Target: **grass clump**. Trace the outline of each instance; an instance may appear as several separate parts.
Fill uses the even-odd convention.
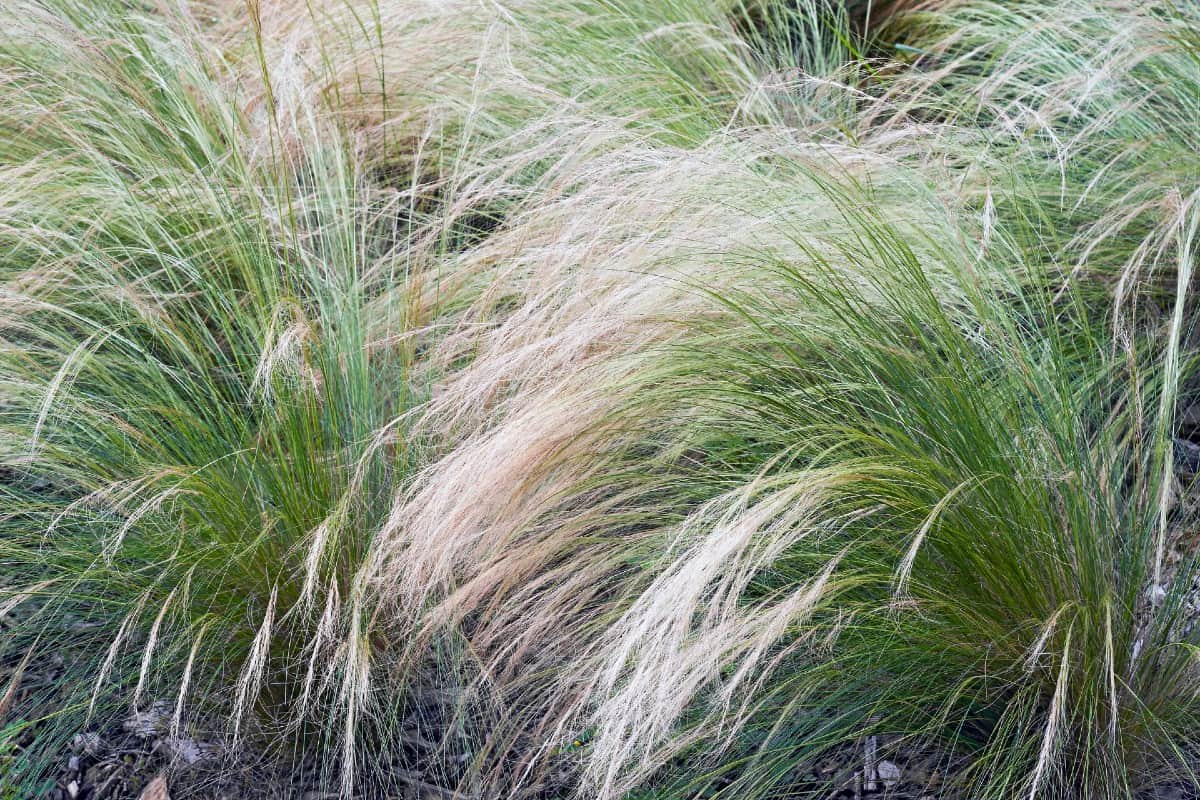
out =
[[[374,526],[421,456],[423,444],[409,437],[404,417],[424,390],[414,367],[415,329],[424,310],[393,245],[393,223],[372,210],[367,187],[348,153],[331,143],[313,147],[303,160],[258,160],[243,150],[249,123],[221,81],[222,64],[184,20],[117,15],[110,9],[64,4],[52,11],[30,8],[4,41],[5,108],[0,125],[5,181],[3,362],[4,568],[7,609],[21,601],[42,602],[6,647],[12,652],[61,650],[72,661],[47,723],[4,779],[29,791],[66,738],[134,711],[163,706],[173,735],[219,727],[235,744],[267,734],[288,754],[286,731],[308,731],[295,746],[345,742],[347,760],[329,774],[351,776],[358,715],[367,711],[372,670],[371,610],[360,576]],[[385,314],[371,303],[385,291],[392,301]]]
[[[0,39],[0,251],[0,498],[0,607],[17,621],[2,643],[6,664],[67,652],[64,682],[17,702],[4,788],[41,792],[74,733],[115,727],[131,712],[159,708],[171,735],[221,740],[223,753],[320,766],[315,783],[353,797],[412,791],[479,797],[826,797],[872,779],[865,743],[908,773],[938,768],[940,797],[1135,798],[1197,779],[1195,429],[1197,346],[1192,288],[1199,220],[1193,143],[1200,22],[1190,6],[1080,0],[1005,4],[531,0],[481,8],[384,0],[299,8],[295,3],[187,3],[171,8],[24,2]]]

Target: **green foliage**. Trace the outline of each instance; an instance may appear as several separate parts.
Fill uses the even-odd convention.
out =
[[[1194,4],[1097,0],[867,4],[798,0],[523,0],[502,6],[375,0],[314,4],[11,2],[0,38],[0,608],[3,663],[65,654],[62,679],[23,700],[0,737],[0,793],[40,792],[75,732],[116,727],[132,709],[167,707],[169,727],[277,758],[311,758],[346,796],[436,785],[475,796],[824,797],[858,764],[857,742],[878,733],[895,754],[934,753],[950,791],[974,798],[1128,798],[1172,782],[1198,787],[1195,470],[1180,462],[1200,404],[1194,278],[1200,234],[1200,18]]]
[[[374,528],[420,454],[402,419],[421,389],[410,379],[410,347],[376,346],[408,330],[404,267],[387,246],[391,226],[368,213],[362,180],[345,152],[326,144],[295,163],[276,158],[261,162],[241,148],[249,124],[220,83],[219,64],[156,19],[67,6],[27,21],[29,38],[9,34],[2,54],[7,99],[0,125],[0,160],[8,165],[2,230],[5,291],[2,412],[5,510],[0,554],[10,597],[31,588],[47,600],[25,629],[45,626],[40,647],[79,655],[64,701],[81,709],[58,723],[77,726],[159,700],[172,707],[175,730],[194,716],[227,715],[234,739],[255,728],[308,718],[336,730],[360,675],[369,609],[359,575]],[[48,734],[45,747],[5,772],[8,781],[34,780],[56,754]],[[371,300],[383,291],[394,294],[387,316],[371,310]],[[81,635],[61,623],[72,618],[87,623]]]

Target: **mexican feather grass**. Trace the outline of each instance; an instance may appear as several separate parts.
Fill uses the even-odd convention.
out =
[[[1134,798],[1199,788],[1196,476],[1200,412],[1194,274],[1200,235],[1200,12],[1190,3],[1101,0],[842,3],[823,0],[521,0],[479,3],[406,0],[106,2],[0,0],[0,614],[11,685],[59,660],[58,680],[4,696],[0,788],[16,798],[49,792],[76,733],[107,735],[135,712],[157,718],[163,742],[204,741],[212,768],[295,772],[295,788],[371,797],[783,798],[874,790],[868,759],[937,767],[913,789],[964,798]]]

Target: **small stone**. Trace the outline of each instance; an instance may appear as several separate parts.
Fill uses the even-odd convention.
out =
[[[68,768],[73,774],[79,771],[81,762],[79,756],[73,754],[68,761]]]
[[[893,762],[886,760],[878,762],[876,769],[879,778],[883,783],[885,788],[889,789],[893,788],[899,783],[902,772],[901,768]]]
[[[66,788],[70,798],[76,798],[79,793],[79,785],[77,781],[72,780],[68,783]]]
[[[148,738],[154,735],[160,728],[165,727],[171,716],[172,711],[169,704],[161,700],[156,700],[146,711],[136,711],[127,719],[123,722],[123,726],[126,731],[143,738]]]
[[[100,735],[94,732],[76,734],[73,738],[71,747],[76,752],[85,752],[91,754],[99,752],[102,742]]]
[[[213,755],[213,747],[209,744],[185,737],[167,737],[160,742],[170,755],[181,760],[190,766]]]

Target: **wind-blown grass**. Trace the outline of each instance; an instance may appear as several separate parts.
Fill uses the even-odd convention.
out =
[[[1125,353],[1105,358],[1104,340],[1075,311],[1028,308],[1023,316],[976,294],[966,315],[937,300],[905,245],[876,228],[875,247],[896,260],[838,263],[831,286],[787,264],[779,268],[802,302],[793,317],[776,300],[750,296],[726,301],[752,326],[733,337],[724,325],[685,367],[689,398],[712,408],[710,420],[686,430],[690,449],[725,454],[716,477],[734,484],[684,519],[663,572],[613,630],[615,649],[601,683],[610,699],[599,707],[594,768],[607,786],[623,764],[654,765],[648,745],[667,732],[667,751],[688,739],[669,723],[680,719],[702,741],[721,734],[744,752],[727,796],[770,796],[825,747],[852,743],[866,730],[897,731],[924,744],[965,753],[953,774],[974,796],[1128,796],[1149,781],[1191,778],[1187,731],[1197,711],[1186,677],[1194,671],[1182,599],[1192,585],[1190,556],[1167,585],[1162,607],[1148,617],[1146,595],[1160,576],[1162,450],[1153,443],[1172,434],[1156,414],[1130,431],[1113,418],[1114,404],[1134,403],[1123,383],[1135,364],[1147,385],[1140,403],[1153,409],[1172,366]],[[868,304],[845,280],[862,268],[887,290],[887,304]],[[685,705],[686,688],[712,683],[705,714]],[[1172,508],[1169,526],[1191,525]]]
[[[25,748],[0,785],[30,794],[48,778],[66,738],[164,702],[174,735],[223,736],[230,749],[323,763],[323,783],[366,797],[426,782],[477,797],[818,797],[849,781],[861,739],[880,733],[888,757],[933,754],[951,797],[1133,797],[1164,784],[1196,785],[1195,505],[1183,453],[1197,365],[1191,294],[1199,216],[1194,138],[1200,22],[1191,6],[1072,0],[1047,17],[1045,3],[862,4],[533,0],[489,6],[408,2],[193,3],[168,11],[60,2],[14,5],[0,41],[0,240],[0,464],[0,608],[25,612],[3,643],[5,659],[68,651],[70,680],[19,708]]]
[[[401,514],[400,552],[446,548],[448,574],[474,576],[452,600],[489,609],[473,636],[479,652],[495,652],[493,673],[523,684],[531,674],[554,684],[530,694],[550,697],[552,739],[594,730],[587,763],[603,797],[661,778],[660,764],[708,751],[696,775],[685,769],[676,789],[688,795],[708,783],[732,796],[771,796],[802,780],[803,765],[874,730],[904,733],[909,744],[959,756],[947,764],[963,789],[982,796],[1127,796],[1147,782],[1190,778],[1186,730],[1197,713],[1185,677],[1193,672],[1185,597],[1191,586],[1190,554],[1154,600],[1163,541],[1186,535],[1189,514],[1172,499],[1171,419],[1157,411],[1178,367],[1143,340],[1114,350],[1104,317],[1072,303],[1018,299],[1028,278],[1013,241],[996,231],[987,260],[931,207],[920,217],[925,231],[879,218],[857,190],[845,199],[817,182],[809,190],[843,214],[770,220],[703,270],[703,288],[676,274],[653,293],[660,314],[605,309],[600,317],[623,320],[622,336],[586,339],[598,329],[589,313],[563,321],[549,341],[576,344],[574,362],[548,374],[517,366],[529,387],[433,471]],[[486,358],[462,385],[464,402],[487,376]],[[765,227],[790,245],[781,253],[762,246]],[[679,239],[673,254],[708,251],[702,242]],[[524,487],[518,501],[503,491],[515,481]],[[619,258],[620,246],[594,257]]]

